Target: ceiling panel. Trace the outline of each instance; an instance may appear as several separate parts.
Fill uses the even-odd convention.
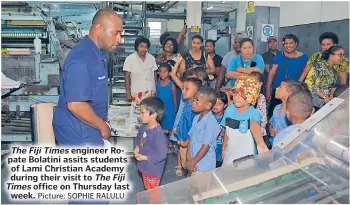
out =
[[[229,1],[227,1],[223,3],[220,2],[222,1],[215,1],[217,2],[211,1],[212,2],[203,1],[202,4],[202,10],[206,12],[226,12],[234,9],[235,7],[236,9],[237,2]],[[167,12],[183,12],[184,9],[186,9],[187,2],[185,1],[181,1],[177,4],[172,8]],[[211,6],[214,8],[207,10],[207,8],[211,7]]]
[[[222,12],[226,12],[232,10],[236,7],[237,3],[238,2],[230,1],[225,1],[223,4],[222,1],[212,1],[208,2],[203,0],[202,5],[202,10],[205,12],[210,12],[208,13],[215,12],[213,13]],[[160,11],[162,8],[159,6],[164,6],[163,10],[165,8],[166,8],[171,5],[174,4],[170,9],[165,12],[174,13],[176,13],[183,12],[187,5],[187,1],[178,1],[175,5],[174,2],[176,1],[147,1],[147,5],[152,5],[150,4],[156,5],[156,10]],[[121,5],[130,3],[132,5],[132,9],[135,10],[141,10],[142,1],[134,1],[130,2],[122,1],[120,2],[115,2],[113,3]],[[208,10],[209,7],[213,7],[213,8]]]

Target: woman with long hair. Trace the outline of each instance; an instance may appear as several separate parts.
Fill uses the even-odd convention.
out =
[[[206,69],[208,74],[213,76],[216,72],[214,63],[212,57],[206,54],[205,53],[202,49],[203,43],[203,39],[204,38],[199,35],[194,35],[192,38],[191,46],[191,50],[184,55],[184,62],[183,60],[180,66],[180,72],[182,76],[184,72],[189,69],[193,69],[197,67],[202,67]]]

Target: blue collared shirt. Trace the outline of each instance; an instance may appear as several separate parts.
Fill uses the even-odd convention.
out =
[[[186,101],[182,99],[182,98],[181,96],[180,101],[178,111],[176,115],[173,128],[175,128],[173,129],[177,128],[182,114],[184,106]],[[176,136],[174,132],[172,132],[170,136],[170,140],[174,141],[178,141],[177,134]]]
[[[58,105],[54,112],[53,121],[53,126],[57,143],[60,145],[96,145],[103,146],[104,143],[99,130],[82,122],[69,111],[67,107],[67,103],[72,102],[87,102],[97,116],[105,120],[107,119],[108,105],[108,84],[107,55],[97,47],[95,43],[87,36],[80,41],[70,52],[64,64],[61,79],[60,93]]]
[[[280,114],[281,107],[282,109],[282,104],[278,104],[274,109],[273,114],[269,122],[273,128],[279,130],[279,131],[285,129],[283,128],[287,128],[290,124],[290,123],[286,115],[286,112]]]
[[[192,127],[188,134],[191,138],[190,143],[190,151],[191,157],[195,157],[198,152],[202,147],[204,145],[209,145],[209,149],[207,153],[197,164],[198,170],[202,172],[210,171],[216,168],[216,146],[217,142],[216,141],[218,136],[220,132],[220,127],[213,113],[210,111],[198,122],[200,114],[196,116],[193,120]]]
[[[192,124],[193,120],[196,115],[197,114],[192,111],[192,102],[191,100],[187,100],[184,104],[183,110],[181,115],[177,130],[177,136],[179,140],[186,141],[188,138],[189,140],[188,132],[190,131]]]

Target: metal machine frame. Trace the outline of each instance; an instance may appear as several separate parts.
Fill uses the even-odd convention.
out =
[[[74,6],[77,8],[65,9],[65,13],[55,7],[50,6],[50,3],[40,2],[27,2],[26,5],[32,8],[32,13],[20,12],[15,13],[3,12],[2,17],[2,38],[7,38],[11,37],[14,41],[18,37],[18,45],[22,42],[21,37],[27,43],[19,46],[23,49],[27,45],[27,49],[33,53],[30,55],[22,55],[10,56],[2,55],[3,60],[2,71],[8,78],[21,82],[23,86],[18,89],[12,90],[7,94],[2,96],[2,111],[6,113],[2,117],[2,143],[21,142],[32,143],[33,141],[30,124],[30,105],[40,102],[48,102],[57,103],[59,95],[60,73],[60,69],[63,65],[65,58],[60,41],[56,33],[55,22],[62,21],[62,17],[68,15],[72,16],[80,13],[89,14],[95,14],[96,10],[93,6],[89,5],[89,9],[82,9],[81,5]],[[44,22],[45,26],[42,27],[45,31],[44,35],[37,35],[42,38],[43,54],[39,53],[33,52],[34,45],[32,39],[38,34],[30,34],[35,31],[31,27],[33,21],[37,21]],[[13,27],[7,26],[7,22],[17,22],[18,28],[15,28],[21,33],[28,33],[27,36],[23,35],[11,34]],[[81,37],[80,32],[90,26],[85,22],[84,26],[73,30],[77,37]],[[10,70],[10,72],[5,71],[4,62],[9,64],[5,64]],[[80,16],[74,16],[75,20],[79,21]],[[2,52],[7,51],[3,47]],[[30,73],[27,69],[33,69]],[[4,33],[7,29],[8,34]],[[89,22],[92,22],[90,17]],[[82,24],[75,24],[80,26]]]

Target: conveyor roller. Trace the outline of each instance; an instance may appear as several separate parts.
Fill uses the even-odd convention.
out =
[[[1,36],[3,38],[34,38],[39,37],[41,38],[45,36],[45,34],[43,33],[2,33]]]

